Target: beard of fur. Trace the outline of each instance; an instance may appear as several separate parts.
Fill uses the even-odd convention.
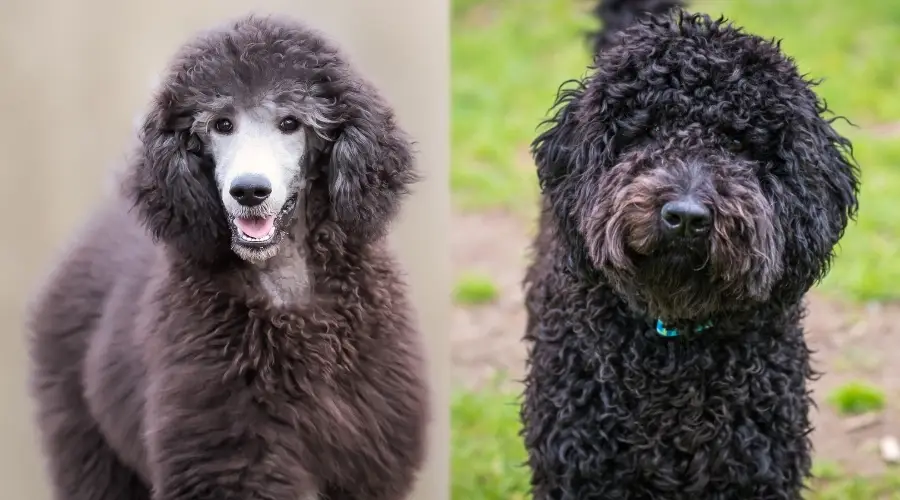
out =
[[[261,250],[257,249],[250,249],[237,243],[232,243],[232,250],[238,257],[245,261],[255,264],[260,264],[272,258],[278,254],[280,246],[283,242],[279,241],[279,242]]]
[[[638,154],[624,160],[605,173],[593,187],[589,202],[584,208],[580,224],[592,263],[602,271],[609,283],[634,308],[672,321],[708,318],[722,311],[734,311],[765,300],[782,271],[783,240],[776,225],[773,208],[761,191],[759,183],[751,174],[750,166],[734,158],[704,159],[705,167],[699,168],[677,156],[662,160],[656,156]],[[706,241],[695,245],[666,241],[661,233],[660,210],[662,205],[686,191],[689,187],[693,195],[709,206],[714,214],[711,233]]]

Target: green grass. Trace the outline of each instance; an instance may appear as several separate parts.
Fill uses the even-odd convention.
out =
[[[454,8],[452,45],[452,155],[451,186],[458,205],[466,209],[494,208],[529,209],[536,198],[536,178],[528,147],[538,125],[553,102],[556,91],[562,80],[582,74],[588,56],[579,34],[592,25],[592,19],[584,13],[584,9],[569,1],[549,0],[466,0]]]
[[[490,277],[479,274],[471,273],[466,273],[459,278],[454,289],[454,299],[457,304],[464,304],[468,305],[483,304],[494,301],[499,296],[499,290]]]
[[[828,401],[840,415],[853,415],[878,411],[882,410],[885,405],[885,396],[882,390],[870,384],[860,381],[855,381],[846,384],[834,390],[828,397]]]
[[[528,500],[529,477],[525,464],[526,454],[518,434],[520,428],[517,397],[494,388],[476,392],[459,392],[454,396],[451,417],[453,422],[452,495],[453,500]],[[863,478],[849,474],[836,464],[818,461],[812,469],[817,478],[810,483],[812,491],[806,496],[807,500],[900,500],[900,474],[893,471],[881,476]]]
[[[453,423],[452,446],[452,500],[523,500],[527,498],[529,479],[524,465],[526,456],[522,442],[519,436],[518,401],[497,390],[493,389],[476,392],[459,392],[453,397],[451,418]]]
[[[848,230],[839,250],[839,259],[820,288],[828,293],[859,300],[900,298],[900,221],[893,213],[894,197],[900,190],[900,139],[874,136],[870,126],[900,121],[900,53],[900,4],[880,0],[697,0],[692,7],[716,15],[723,13],[752,32],[765,36],[783,38],[783,49],[797,60],[800,70],[825,81],[818,90],[835,113],[849,118],[860,127],[840,126],[854,141],[856,156],[864,172],[859,221]],[[534,167],[527,149],[541,121],[545,116],[562,81],[584,75],[589,58],[583,32],[594,25],[587,11],[593,3],[576,0],[453,0],[452,77],[452,159],[451,182],[456,205],[463,210],[502,209],[531,215],[535,208],[537,190]]]
[[[838,480],[846,475],[843,467],[836,463],[827,461],[818,461],[813,464],[813,475],[820,480],[833,481]]]

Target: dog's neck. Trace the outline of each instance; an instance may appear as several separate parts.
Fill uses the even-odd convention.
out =
[[[273,307],[279,308],[288,305],[296,305],[308,302],[311,295],[312,281],[307,260],[306,240],[308,231],[304,216],[306,208],[306,196],[300,196],[297,208],[300,214],[297,221],[293,225],[289,234],[276,255],[266,261],[252,264],[252,268],[256,271],[258,285],[270,299]]]
[[[273,306],[278,308],[291,304],[301,304],[307,302],[311,294],[311,281],[305,255],[300,245],[292,244],[281,249],[277,255],[266,261],[258,264],[254,264],[259,285],[269,298]]]

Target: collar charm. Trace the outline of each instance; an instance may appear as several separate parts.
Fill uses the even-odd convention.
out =
[[[658,319],[656,325],[656,330],[659,335],[663,337],[675,337],[679,336],[678,330],[674,329],[667,328],[661,319]],[[694,332],[700,332],[710,327],[712,323],[706,323],[708,324],[701,325],[695,328]]]

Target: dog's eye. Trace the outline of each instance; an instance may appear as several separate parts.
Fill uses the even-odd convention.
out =
[[[282,132],[286,133],[290,133],[296,131],[299,127],[299,123],[297,119],[293,117],[285,117],[279,124],[279,128]]]
[[[220,118],[214,122],[214,129],[218,132],[222,134],[230,134],[233,130],[234,126],[231,120],[226,118]]]

